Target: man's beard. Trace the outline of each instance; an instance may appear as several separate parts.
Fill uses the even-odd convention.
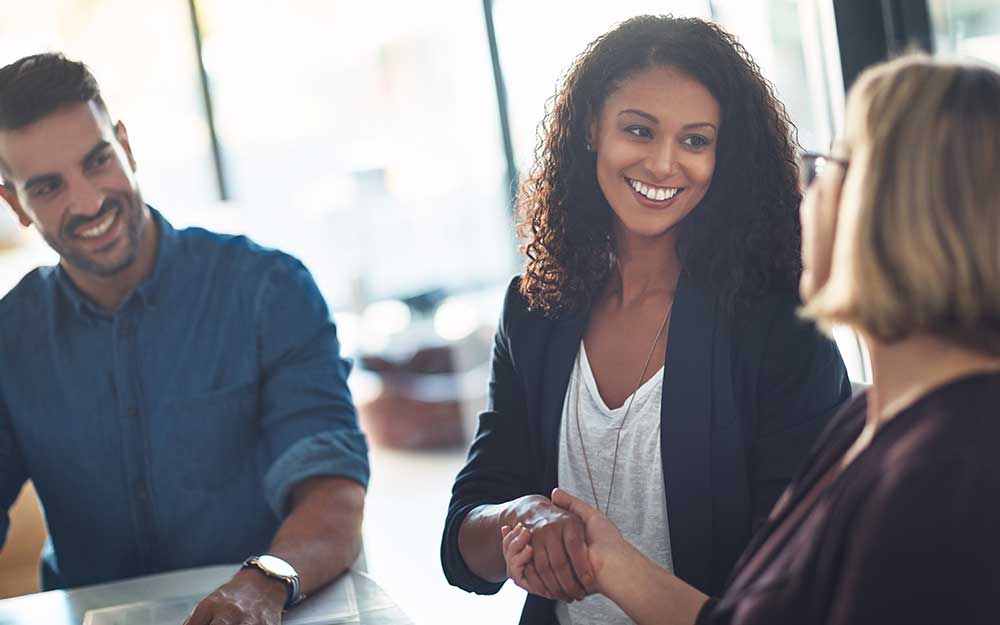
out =
[[[50,236],[43,233],[43,237],[64,261],[83,272],[100,277],[111,277],[123,271],[132,265],[138,256],[143,223],[142,217],[143,203],[139,193],[119,192],[106,198],[95,216],[87,218],[80,217],[71,219],[66,223],[58,237]],[[94,259],[92,254],[85,253],[76,248],[73,244],[78,238],[73,234],[88,224],[96,224],[115,211],[119,212],[116,219],[123,221],[126,247],[126,253],[122,258],[111,264],[103,263]]]

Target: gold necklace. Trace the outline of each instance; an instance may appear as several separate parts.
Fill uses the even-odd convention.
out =
[[[629,397],[624,414],[616,432],[616,440],[612,462],[612,469],[606,503],[603,513],[608,516],[610,508],[611,500],[616,472],[620,441],[620,435],[630,411],[631,406],[640,387],[659,339],[663,332],[672,312],[673,301],[672,300],[655,336],[633,392]],[[596,489],[583,437],[580,416],[581,410],[580,391],[583,381],[578,379],[576,391],[576,423],[578,436],[588,478],[596,507],[600,510]]]

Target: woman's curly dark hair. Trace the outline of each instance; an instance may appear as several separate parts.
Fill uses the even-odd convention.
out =
[[[797,183],[795,129],[773,89],[743,46],[731,35],[713,23],[699,19],[664,16],[641,16],[630,19],[592,42],[567,71],[540,127],[535,164],[522,186],[518,204],[518,231],[527,260],[520,288],[530,307],[552,317],[589,307],[610,277],[616,252],[612,231],[614,215],[598,184],[595,155],[585,149],[590,121],[600,114],[606,100],[622,81],[646,68],[670,66],[700,82],[720,102],[721,116],[715,170],[709,189],[697,208],[679,224],[677,250],[684,272],[720,292],[729,311],[738,303],[770,291],[796,288],[801,271],[801,237],[797,210],[801,198]]]

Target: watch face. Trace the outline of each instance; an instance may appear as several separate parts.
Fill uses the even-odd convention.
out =
[[[286,562],[276,557],[268,555],[260,555],[257,559],[261,566],[273,574],[283,577],[291,577],[297,574],[295,570]]]

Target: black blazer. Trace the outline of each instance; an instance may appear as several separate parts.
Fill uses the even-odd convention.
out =
[[[723,312],[718,295],[682,275],[677,288],[665,361],[661,422],[661,446],[672,557],[676,575],[709,595],[720,593],[734,563],[839,405],[850,396],[851,388],[841,356],[833,342],[796,317],[797,298],[789,292],[765,296],[729,315]],[[455,481],[441,545],[442,564],[449,583],[479,594],[495,594],[503,584],[486,582],[470,571],[459,553],[457,533],[468,512],[481,505],[506,502],[528,494],[549,495],[557,485],[558,439],[564,396],[590,312],[583,312],[553,320],[528,310],[516,277],[509,286],[494,344],[487,410],[479,414],[479,425],[465,464]],[[554,622],[553,601],[529,594],[521,619],[521,625],[547,625]]]

